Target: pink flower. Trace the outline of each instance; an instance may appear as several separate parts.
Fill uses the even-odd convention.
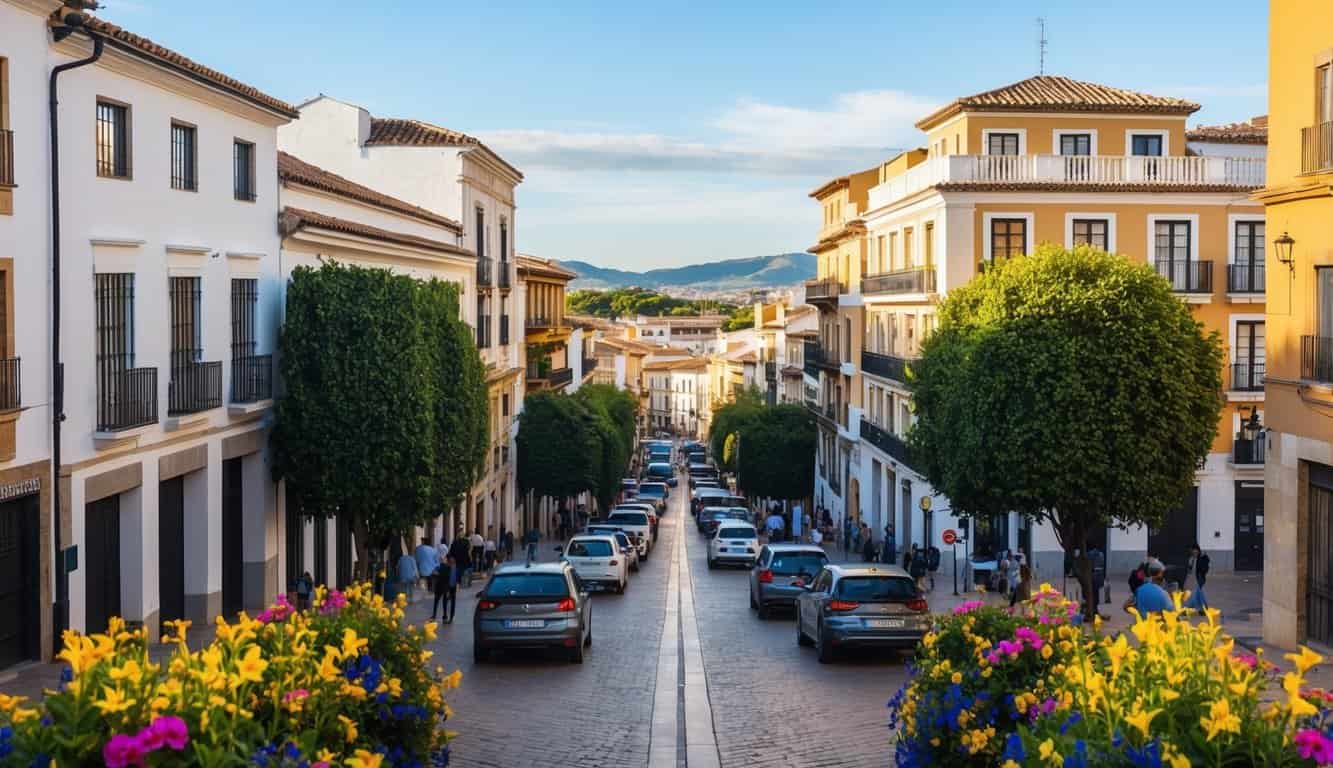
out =
[[[322,612],[327,614],[347,606],[348,602],[344,594],[338,590],[333,590],[328,595],[321,609]]]
[[[179,751],[184,749],[189,739],[188,727],[184,720],[176,716],[170,715],[158,716],[150,725],[149,729],[158,734],[164,743],[173,750]]]
[[[308,690],[304,689],[295,689],[284,694],[283,699],[283,703],[290,703],[293,701],[306,698],[310,695]]]
[[[112,736],[103,749],[103,757],[107,768],[125,768],[129,766],[140,766],[144,765],[145,751],[139,739],[125,734],[117,734]]]
[[[311,768],[330,768],[329,763],[324,761],[320,761],[311,764]]]
[[[156,730],[150,726],[143,729],[135,736],[145,753],[146,752],[153,752],[163,747],[165,743],[164,736],[160,731]]]
[[[955,615],[962,615],[973,611],[981,607],[985,604],[977,599],[973,601],[968,601],[955,606],[952,612]]]
[[[1333,762],[1333,742],[1317,729],[1306,729],[1297,733],[1293,740],[1301,757],[1305,759],[1313,759],[1318,765],[1325,765]]]

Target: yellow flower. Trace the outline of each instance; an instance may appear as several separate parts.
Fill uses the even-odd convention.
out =
[[[108,673],[111,679],[116,681],[127,680],[136,684],[141,680],[143,672],[140,666],[134,659],[126,661],[121,667],[112,667]]]
[[[424,636],[427,641],[436,641],[438,624],[434,621],[428,621],[423,625],[422,629]]]
[[[359,638],[355,630],[351,628],[344,629],[341,651],[344,658],[358,655],[368,644],[368,640],[364,638]]]
[[[962,680],[962,674],[959,672],[954,672],[951,677],[951,682],[954,684],[961,684]]]
[[[8,712],[14,709],[27,700],[27,697],[21,696],[13,696],[0,693],[0,711]]]
[[[1180,695],[1177,691],[1170,689],[1163,689],[1162,694],[1164,700],[1168,702],[1178,699]]]
[[[1141,710],[1136,706],[1134,712],[1125,716],[1126,722],[1138,729],[1145,738],[1149,735],[1151,720],[1162,711],[1160,708],[1145,712]]]
[[[1283,656],[1292,662],[1300,674],[1303,675],[1316,665],[1323,661],[1323,657],[1304,646],[1300,646],[1300,653],[1296,654],[1288,653]]]
[[[331,763],[336,761],[338,758],[338,754],[326,749],[320,749],[317,754],[317,760],[321,762]]]
[[[1053,654],[1053,650],[1051,644],[1047,643],[1042,646],[1040,653],[1043,659],[1050,659]]]
[[[1126,638],[1124,634],[1120,634],[1114,643],[1111,643],[1106,646],[1105,651],[1110,662],[1112,671],[1112,678],[1118,675],[1124,660],[1130,651]]]
[[[1191,763],[1186,757],[1178,753],[1173,753],[1167,757],[1167,761],[1170,767],[1171,768],[1191,768]]]
[[[1304,681],[1301,673],[1289,672],[1283,676],[1283,688],[1287,692],[1289,708],[1292,716],[1298,718],[1317,714],[1317,709],[1301,696],[1301,687]]]
[[[378,753],[373,753],[363,749],[357,749],[354,753],[353,757],[348,758],[344,764],[349,768],[379,768],[384,757]]]
[[[257,645],[252,645],[247,650],[237,665],[238,675],[242,681],[261,682],[263,674],[269,665],[267,661],[262,660],[262,649]]]
[[[1052,739],[1048,738],[1039,745],[1039,754],[1042,760],[1048,761],[1051,765],[1060,766],[1063,764],[1063,757],[1055,748]]]
[[[94,706],[104,714],[118,713],[127,710],[136,703],[135,699],[127,698],[122,691],[104,685],[103,692],[104,698],[94,702]]]
[[[1001,768],[1021,768],[1018,763],[1011,759],[1006,761],[1002,764]]]
[[[1223,732],[1240,733],[1240,721],[1239,717],[1231,713],[1228,699],[1219,699],[1210,705],[1209,715],[1199,719],[1201,723],[1207,732],[1206,740],[1211,741],[1217,734]]]
[[[25,708],[16,708],[11,715],[12,722],[18,724],[37,717],[39,713],[37,709]]]
[[[356,723],[345,715],[339,714],[337,719],[343,724],[345,731],[345,738],[348,743],[355,742],[358,737],[358,731]]]
[[[445,691],[459,687],[462,676],[461,670],[456,670],[442,680],[442,685]]]

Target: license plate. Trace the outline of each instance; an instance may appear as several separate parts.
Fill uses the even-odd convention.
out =
[[[503,623],[506,628],[517,629],[525,629],[540,628],[544,627],[544,620],[507,620]]]
[[[881,629],[900,628],[905,627],[905,620],[901,619],[867,619],[866,623],[868,627]]]

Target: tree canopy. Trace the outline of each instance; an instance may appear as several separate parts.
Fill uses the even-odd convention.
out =
[[[1214,438],[1221,406],[1221,344],[1216,332],[1208,333],[1153,269],[1085,246],[1071,251],[1047,245],[1032,256],[1000,262],[967,285],[951,291],[939,310],[939,328],[926,341],[909,374],[917,418],[909,437],[917,470],[950,499],[955,512],[977,516],[1016,512],[1051,523],[1064,549],[1086,551],[1086,533],[1098,526],[1156,525],[1181,505]]]
[[[747,305],[739,308],[723,323],[722,330],[726,332],[741,330],[754,327],[754,309],[752,305]]]
[[[758,417],[759,413],[766,407],[763,396],[756,388],[738,389],[732,402],[716,403],[713,408],[708,438],[712,455],[720,460],[719,468],[728,471],[735,471],[734,451],[727,451],[727,440],[729,436],[739,433],[742,427]]]
[[[518,483],[523,490],[532,490],[540,495],[560,498],[586,491],[592,492],[602,509],[606,509],[613,503],[632,454],[638,405],[632,395],[611,385],[586,384],[572,396],[552,391],[537,392],[526,398],[520,419],[518,439]]]
[[[566,307],[568,312],[612,319],[637,315],[652,316],[684,316],[699,315],[705,312],[732,315],[738,310],[736,305],[712,300],[676,298],[654,290],[636,287],[607,290],[582,289],[569,292],[566,296]]]
[[[371,538],[378,539],[427,521],[455,502],[475,480],[485,454],[488,416],[482,364],[468,328],[459,318],[457,286],[437,281],[425,282],[383,270],[327,263],[318,268],[297,267],[288,286],[285,321],[280,340],[280,372],[284,388],[275,405],[276,422],[272,437],[275,476],[285,479],[289,500],[307,517],[343,516],[355,534],[362,555]]]
[[[738,482],[747,495],[777,499],[799,499],[809,495],[813,486],[817,431],[812,414],[803,405],[783,404],[763,408],[756,418],[742,425],[738,433],[735,450],[738,455]]]

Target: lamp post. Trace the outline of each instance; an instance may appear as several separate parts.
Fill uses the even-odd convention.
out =
[[[1276,256],[1279,262],[1288,266],[1289,270],[1294,273],[1294,264],[1293,249],[1296,241],[1290,236],[1288,232],[1284,231],[1273,243]]]

